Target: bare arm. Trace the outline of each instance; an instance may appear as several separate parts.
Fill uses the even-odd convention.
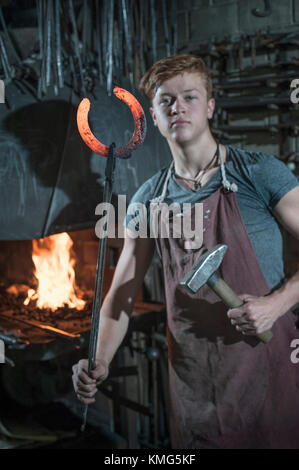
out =
[[[91,373],[91,377],[88,376],[88,359],[83,359],[73,366],[73,385],[78,398],[85,403],[88,404],[95,402],[94,396],[97,390],[97,385],[107,378],[110,364],[127,331],[128,327],[129,319],[132,313],[134,303],[142,285],[144,277],[152,259],[154,251],[154,240],[150,238],[131,238],[127,230],[123,249],[116,268],[111,286],[106,296],[101,310],[96,360],[96,367]]]
[[[129,321],[136,298],[141,288],[144,278],[146,272],[152,259],[154,250],[154,240],[149,238],[141,238],[133,239],[126,237],[123,249],[117,265],[111,286],[103,304],[101,312],[98,342],[97,353],[97,358],[102,358],[109,364],[122,341],[127,331]]]
[[[275,207],[274,214],[281,223],[293,236],[299,240],[299,188],[298,186],[284,196]],[[276,297],[283,306],[282,310],[286,311],[298,302],[299,302],[299,271],[297,271],[289,280],[285,282],[283,286],[275,292]]]

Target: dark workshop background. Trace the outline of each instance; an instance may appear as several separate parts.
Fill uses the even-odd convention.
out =
[[[7,271],[6,281],[28,283],[24,253],[31,257],[31,240],[51,234],[68,231],[83,253],[84,262],[78,271],[78,279],[93,287],[98,244],[93,230],[96,222],[95,207],[102,199],[106,159],[91,152],[79,135],[76,123],[77,108],[82,98],[88,96],[91,102],[89,121],[93,132],[102,143],[109,145],[114,141],[117,147],[128,142],[134,129],[132,116],[127,106],[113,95],[113,86],[120,86],[132,92],[142,104],[147,116],[148,130],[145,142],[129,159],[116,161],[113,203],[117,204],[117,194],[125,194],[128,202],[141,183],[170,161],[171,156],[167,145],[152,124],[146,99],[138,93],[138,83],[145,71],[156,59],[179,53],[190,53],[203,57],[210,67],[213,79],[216,110],[212,123],[213,133],[221,142],[274,155],[286,163],[295,175],[299,176],[299,120],[298,105],[291,102],[291,81],[299,77],[299,0],[270,1],[254,0],[0,0],[0,78],[5,82],[5,103],[0,104],[0,272]],[[118,361],[132,381],[122,389],[121,378],[115,374],[125,399],[120,407],[119,389],[106,390],[107,402],[100,398],[89,414],[99,428],[98,410],[105,412],[111,408],[112,397],[116,406],[108,421],[109,435],[114,446],[163,448],[168,443],[167,412],[167,380],[153,380],[156,364],[167,378],[167,347],[163,329],[158,328],[166,319],[160,318],[150,305],[143,308],[150,315],[144,319],[146,332],[140,337],[138,326],[133,332],[130,346],[122,350]],[[34,348],[19,352],[24,362],[16,361],[16,368],[3,367],[1,383],[7,394],[19,404],[29,406],[46,404],[45,416],[50,417],[49,405],[61,396],[61,402],[76,411],[80,423],[82,411],[73,393],[70,377],[71,366],[75,361],[66,354],[74,347],[60,347],[54,342],[42,346],[38,354]],[[162,283],[155,260],[145,278],[147,298],[142,300],[163,303]],[[283,231],[286,243],[285,258],[287,275],[299,268],[299,244]],[[146,398],[137,408],[139,384]],[[112,434],[116,431],[126,439],[119,442]],[[130,367],[143,371],[141,375],[135,376]],[[112,268],[105,279],[109,285],[113,272]],[[77,360],[82,357],[82,350],[76,350]],[[150,393],[156,396],[156,401],[147,399]],[[53,413],[54,428],[58,414]],[[155,355],[158,348],[160,352],[159,362]],[[62,412],[61,421],[67,422]]]
[[[210,66],[214,80],[217,108],[213,121],[214,135],[223,142],[276,155],[287,163],[293,171],[298,171],[298,112],[290,100],[290,81],[298,76],[298,42],[299,0],[273,1],[177,0],[59,1],[1,1],[1,64],[0,75],[6,85],[6,103],[0,105],[0,239],[31,239],[66,230],[93,227],[96,219],[94,208],[101,200],[105,159],[91,152],[79,136],[76,125],[76,110],[81,99],[87,95],[91,100],[90,123],[95,134],[103,143],[120,145],[128,141],[134,129],[132,116],[125,104],[116,99],[111,91],[115,85],[126,88],[137,96],[147,113],[148,131],[145,143],[127,160],[117,162],[115,181],[116,194],[127,194],[128,201],[140,184],[170,160],[170,154],[167,145],[152,126],[147,103],[137,90],[138,83],[145,70],[158,58],[177,53],[192,53],[204,57]]]

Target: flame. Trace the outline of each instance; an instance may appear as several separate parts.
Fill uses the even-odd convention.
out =
[[[40,308],[48,308],[54,311],[58,308],[62,307],[66,304],[71,308],[82,310],[85,305],[85,301],[77,297],[75,291],[75,275],[74,268],[75,260],[71,257],[70,252],[73,242],[67,233],[61,233],[38,240],[33,240],[33,251],[32,258],[35,266],[35,270],[34,274],[38,281],[38,286],[37,290],[29,289],[24,304],[28,305],[31,300],[36,300],[36,306]]]

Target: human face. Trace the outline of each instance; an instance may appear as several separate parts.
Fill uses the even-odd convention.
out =
[[[207,100],[207,92],[202,79],[198,73],[189,73],[185,72],[166,81],[158,88],[152,103],[152,106],[150,110],[154,123],[159,129],[161,133],[170,143],[175,142],[182,145],[197,143],[203,134],[209,131],[208,121],[213,115],[215,104],[214,99]]]

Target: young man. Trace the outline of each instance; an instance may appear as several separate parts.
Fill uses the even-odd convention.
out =
[[[127,237],[115,273],[113,281],[102,308],[98,346],[97,365],[90,379],[87,374],[87,360],[82,360],[73,367],[73,382],[78,398],[84,403],[92,403],[99,383],[107,377],[109,365],[126,332],[135,299],[153,255],[155,243],[163,265],[167,306],[167,334],[169,354],[169,385],[171,416],[171,441],[174,448],[299,448],[299,367],[291,362],[291,342],[299,337],[299,333],[295,328],[295,316],[288,310],[299,301],[299,272],[283,284],[282,239],[275,217],[295,236],[299,239],[299,189],[297,179],[278,159],[258,152],[250,152],[216,143],[208,125],[215,108],[211,82],[206,65],[200,58],[188,55],[179,55],[160,60],[150,68],[141,81],[141,89],[151,101],[150,110],[154,123],[168,142],[173,158],[172,166],[159,172],[143,184],[131,202],[166,204],[189,202],[193,205],[188,217],[195,218],[195,203],[203,203],[203,246],[193,248],[186,244],[189,238],[141,238]],[[243,306],[229,311],[208,286],[203,286],[197,294],[190,294],[178,285],[201,254],[219,243],[224,243],[229,247],[221,266],[221,275],[244,301]],[[269,343],[262,343],[256,335],[272,329],[273,337]],[[130,234],[130,217],[127,221],[127,233]],[[170,225],[174,220],[174,216],[169,219]],[[164,223],[162,214],[159,224]]]

